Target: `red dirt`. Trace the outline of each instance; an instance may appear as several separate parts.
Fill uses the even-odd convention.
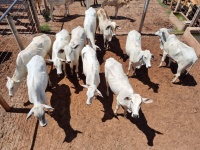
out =
[[[113,39],[111,48],[106,51],[97,51],[97,55],[100,65],[101,63],[100,74],[101,82],[98,89],[102,92],[104,98],[97,97],[97,99],[93,101],[91,106],[86,106],[86,90],[79,85],[84,83],[84,75],[81,75],[82,80],[78,81],[73,78],[67,78],[63,76],[57,79],[55,68],[50,74],[51,81],[53,82],[53,89],[48,88],[46,93],[50,105],[55,108],[51,115],[46,114],[46,118],[48,122],[47,127],[40,127],[35,117],[33,115],[26,123],[25,119],[28,112],[32,105],[24,106],[28,99],[27,92],[26,81],[25,79],[20,89],[13,98],[9,98],[7,90],[5,86],[6,82],[6,76],[12,76],[15,66],[15,62],[18,50],[17,44],[7,48],[7,51],[12,52],[11,58],[0,65],[1,81],[1,94],[8,103],[15,108],[12,112],[5,112],[1,106],[0,113],[1,120],[0,125],[0,149],[5,150],[25,150],[29,149],[42,150],[50,149],[54,150],[69,149],[80,150],[99,149],[117,149],[121,150],[140,149],[170,150],[174,149],[179,150],[186,150],[190,149],[195,150],[199,149],[200,145],[199,139],[200,135],[199,129],[200,125],[199,91],[200,87],[199,82],[200,81],[199,68],[200,62],[198,61],[186,77],[176,84],[172,84],[173,74],[176,72],[177,64],[172,63],[170,68],[165,67],[165,62],[162,68],[158,68],[161,58],[162,52],[159,47],[159,41],[158,37],[150,35],[142,35],[142,49],[149,49],[156,59],[152,62],[152,66],[148,71],[144,67],[139,71],[140,75],[129,79],[134,91],[144,97],[148,97],[155,101],[151,104],[142,104],[139,120],[132,119],[129,114],[127,118],[123,118],[123,110],[121,107],[116,118],[113,113],[116,103],[116,95],[106,97],[106,89],[104,73],[104,64],[106,59],[110,57],[114,58],[123,64],[125,73],[128,67],[128,59],[124,62],[122,57],[125,52],[125,46],[127,33],[133,29],[138,30],[144,1],[131,1],[130,8],[120,8],[118,14],[119,18],[115,20],[122,28],[117,34],[116,38]],[[162,27],[172,27],[164,8],[159,5],[156,0],[151,0],[142,32],[147,34],[155,32]],[[78,25],[83,25],[85,7],[80,7],[79,1],[69,6],[71,15],[67,22],[49,22],[54,32],[59,31],[62,26],[70,32],[74,28]],[[35,35],[20,35],[26,47]],[[103,42],[102,35],[97,34],[95,43],[103,49]],[[110,7],[106,7],[109,15],[114,15],[114,8]],[[14,37],[8,36],[7,38],[14,43]],[[53,41],[55,35],[50,35]]]

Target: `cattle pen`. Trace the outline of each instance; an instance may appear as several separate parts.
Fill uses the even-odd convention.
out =
[[[11,6],[13,2],[16,3],[5,18],[0,23],[0,83],[1,87],[0,94],[0,100],[5,100],[7,113],[1,105],[0,108],[0,149],[5,150],[23,150],[32,149],[36,150],[45,149],[56,149],[60,150],[65,149],[99,149],[153,149],[158,150],[162,149],[166,150],[177,149],[198,149],[200,145],[199,140],[200,131],[198,129],[200,125],[199,90],[200,75],[199,60],[194,66],[187,76],[174,84],[170,82],[177,69],[177,65],[174,61],[168,69],[163,62],[163,67],[159,68],[162,52],[160,48],[159,38],[153,34],[162,27],[173,29],[178,32],[169,19],[170,12],[170,5],[162,6],[161,1],[153,0],[149,2],[148,7],[145,12],[144,5],[149,1],[139,0],[130,1],[130,8],[125,7],[119,8],[118,18],[114,18],[114,7],[110,6],[105,6],[109,16],[114,21],[122,28],[116,31],[116,37],[113,37],[110,48],[104,50],[102,33],[96,32],[95,40],[95,44],[101,48],[101,51],[97,51],[97,57],[100,64],[100,84],[98,89],[102,92],[103,98],[98,96],[89,107],[86,103],[86,93],[88,91],[80,86],[85,83],[85,76],[80,73],[80,81],[73,77],[66,77],[63,75],[58,79],[55,67],[51,72],[48,66],[49,75],[53,86],[46,89],[47,100],[54,109],[51,113],[46,113],[48,124],[44,127],[39,126],[37,119],[33,116],[27,121],[25,121],[27,114],[33,105],[28,103],[28,94],[27,90],[26,79],[24,79],[19,89],[16,93],[14,97],[10,98],[6,86],[7,76],[12,77],[15,67],[15,63],[18,53],[22,50],[31,42],[34,37],[45,33],[51,38],[52,42],[55,40],[55,34],[62,29],[66,29],[71,33],[72,29],[78,26],[83,26],[85,12],[86,8],[81,6],[79,0],[69,5],[70,16],[64,17],[65,11],[65,6],[55,7],[54,14],[56,19],[54,22],[43,16],[33,4],[34,0],[8,0],[12,3],[2,3],[9,1],[0,0],[0,17]],[[129,81],[135,92],[144,97],[151,98],[154,102],[150,104],[142,104],[138,119],[133,119],[129,113],[127,118],[123,117],[123,109],[120,108],[117,116],[113,115],[116,104],[116,97],[110,90],[110,96],[106,97],[106,86],[104,68],[106,59],[113,57],[122,64],[125,73],[127,72],[129,60],[124,57],[127,34],[132,30],[138,30],[141,29],[142,37],[142,49],[149,49],[154,56],[152,67],[147,70],[144,66],[139,70],[137,77],[130,77]],[[13,18],[14,26],[14,30],[12,29],[7,20],[10,16]],[[91,1],[91,6],[98,10],[104,0],[98,0],[99,5],[93,6],[93,1]],[[44,3],[41,3],[41,10],[45,9]],[[183,35],[177,35],[181,41]],[[144,22],[140,21],[145,14]],[[70,71],[68,64],[65,70]],[[13,35],[15,30],[17,35]],[[82,70],[81,64],[79,69]]]

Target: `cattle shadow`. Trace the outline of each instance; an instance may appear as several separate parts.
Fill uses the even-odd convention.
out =
[[[78,133],[82,133],[81,131],[75,130],[71,127],[70,122],[71,119],[70,110],[71,99],[70,98],[71,94],[70,89],[67,85],[63,84],[61,85],[57,85],[55,88],[51,89],[52,95],[50,101],[51,105],[54,109],[54,110],[51,115],[58,124],[60,128],[62,128],[64,131],[66,136],[63,142],[67,142],[69,143],[75,138],[76,138]]]
[[[112,107],[113,101],[113,93],[110,89],[109,87],[109,98],[106,94],[106,86],[105,75],[104,73],[100,73],[100,78],[101,82],[98,88],[101,92],[104,98],[100,97],[98,97],[98,100],[102,103],[104,110],[102,110],[104,113],[104,115],[102,119],[102,122],[104,122],[108,120],[110,120],[115,117],[116,118],[118,119],[114,114]]]
[[[117,16],[117,18],[114,16],[110,16],[110,19],[115,20],[129,20],[131,22],[135,22],[137,20],[123,16]]]
[[[134,76],[129,76],[135,78],[136,78],[144,84],[149,86],[149,89],[154,89],[152,90],[156,93],[158,93],[159,85],[159,84],[152,82],[148,74],[148,70],[144,64],[140,69],[136,69],[136,75]]]
[[[72,14],[74,15],[62,16],[58,15],[60,16],[56,15],[54,15],[54,21],[57,22],[66,22],[71,21],[79,17],[84,17],[84,15],[76,14]]]
[[[79,81],[76,75],[75,70],[75,65],[73,68],[73,75],[70,74],[71,71],[70,68],[69,64],[66,64],[66,69],[67,75],[66,79],[67,77],[68,79],[74,86],[75,87],[70,87],[75,89],[75,93],[78,94],[81,90],[82,92],[83,88],[79,83]],[[80,80],[86,81],[85,80],[85,76],[83,74],[82,63],[81,56],[79,60],[79,64],[78,71]]]
[[[186,69],[180,76],[174,84],[186,86],[196,86],[197,84],[197,83],[193,76],[191,76],[188,72],[188,75]],[[161,67],[165,68],[170,68],[172,73],[175,74],[177,73],[178,65],[177,63],[172,61],[170,65],[170,67],[167,67],[167,65],[169,61],[169,57],[168,56],[165,60],[166,65]],[[171,79],[172,80],[174,77]],[[188,68],[187,69],[188,71]]]
[[[160,134],[162,135],[164,134],[150,127],[149,126],[146,119],[144,114],[143,113],[141,108],[139,112],[139,117],[138,119],[134,119],[133,116],[132,118],[130,113],[127,114],[127,119],[128,119],[134,124],[138,127],[138,129],[142,131],[145,135],[147,139],[147,143],[149,146],[153,146],[154,144],[153,142],[156,135],[156,134]]]

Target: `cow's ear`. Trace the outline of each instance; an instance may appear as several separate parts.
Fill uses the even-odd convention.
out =
[[[108,25],[106,28],[107,31],[110,27],[111,29],[111,25]]]
[[[131,100],[131,98],[129,97],[125,97],[124,100]]]
[[[154,101],[152,99],[146,98],[142,98],[143,103],[152,103]]]
[[[118,25],[117,24],[116,29],[120,29],[122,28]]]
[[[88,88],[88,86],[86,85],[80,85],[83,87]]]
[[[43,104],[42,106],[47,109],[54,109],[54,108],[48,105]]]
[[[31,116],[33,112],[33,108],[32,108],[27,115],[26,120],[27,121]]]
[[[65,62],[65,59],[61,59],[60,57],[60,61]]]
[[[44,59],[48,62],[53,62],[53,60],[51,59]]]
[[[76,49],[79,45],[80,44],[75,45],[75,44],[71,47],[74,49]]]
[[[11,78],[7,76],[7,80],[11,80]]]
[[[64,49],[61,49],[57,52],[59,53],[63,53],[64,51]]]
[[[101,92],[97,89],[96,90],[98,95],[103,98],[103,96]]]

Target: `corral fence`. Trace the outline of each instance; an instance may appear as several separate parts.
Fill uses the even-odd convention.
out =
[[[15,68],[15,62],[17,55],[19,51],[24,49],[24,47],[28,45],[28,43],[32,40],[33,36],[30,35],[40,32],[40,27],[36,12],[33,0],[0,0],[0,77],[1,75],[0,82],[0,89],[1,87],[0,96],[0,103],[2,106],[6,111],[10,111],[12,107],[8,106],[9,100],[8,96],[5,93],[6,88],[5,87],[5,82],[7,75],[11,75],[12,73],[9,68]]]

